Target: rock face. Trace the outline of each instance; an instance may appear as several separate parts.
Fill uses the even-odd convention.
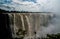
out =
[[[35,39],[35,37],[37,33],[38,29],[39,31],[40,26],[47,26],[51,20],[52,18],[51,14],[52,15],[53,14],[40,13],[36,14],[38,13],[31,14],[33,13],[17,13],[13,14],[9,14],[10,18],[11,23],[10,21],[12,33],[13,38],[19,38],[24,37],[22,38],[26,39],[30,38],[31,39],[31,38]],[[28,37],[29,38],[27,38],[27,37]]]
[[[12,38],[11,35],[12,37],[11,32],[10,26],[9,23],[10,25],[9,21],[10,23],[8,14],[0,14],[0,38],[3,39],[11,39]]]

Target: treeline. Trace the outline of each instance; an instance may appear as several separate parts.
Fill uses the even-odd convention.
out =
[[[0,9],[0,13],[31,13],[33,12],[23,11],[8,11]]]
[[[0,9],[0,13],[52,13],[50,12],[35,12],[23,11],[8,11]]]
[[[56,34],[47,34],[47,37],[45,38],[39,38],[42,39],[60,39],[60,33]]]
[[[60,39],[60,33],[56,34],[47,34],[47,37],[50,39]]]
[[[0,13],[21,13],[18,11],[8,11],[0,9]]]

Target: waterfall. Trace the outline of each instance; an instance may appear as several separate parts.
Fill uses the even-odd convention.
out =
[[[23,17],[23,15],[21,15],[20,14],[22,23],[23,29],[24,31],[25,29]]]
[[[18,35],[17,36],[17,32],[20,33],[22,33],[18,30],[22,29],[23,31],[26,30],[26,34],[24,36],[23,34],[24,38],[25,39],[31,38],[29,39],[33,38],[31,39],[35,39],[41,36],[38,35],[41,35],[42,37],[41,33],[43,28],[48,27],[50,26],[48,26],[51,21],[51,19],[53,16],[53,14],[41,13],[32,13],[34,14],[30,13],[15,13],[15,15],[14,13],[12,17],[12,14],[9,15],[12,22],[13,20],[13,24],[11,21],[11,26],[13,26],[13,27],[12,31],[13,29],[12,33],[14,34],[12,34],[15,39],[16,37],[19,38],[22,36],[20,34]],[[44,32],[46,33],[45,30]],[[43,34],[44,36],[44,33]]]

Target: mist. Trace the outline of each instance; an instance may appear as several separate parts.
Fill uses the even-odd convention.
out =
[[[39,32],[38,30],[37,34],[38,32],[37,37],[46,37],[46,34],[55,34],[60,33],[60,5],[59,4],[60,0],[50,0],[51,2],[46,9],[47,9],[46,12],[47,10],[53,12],[54,15],[55,13],[55,18],[52,19],[52,22],[54,23],[49,23],[48,27],[41,26]],[[51,5],[50,6],[50,4],[51,4]],[[50,8],[49,9],[49,7],[50,7]]]

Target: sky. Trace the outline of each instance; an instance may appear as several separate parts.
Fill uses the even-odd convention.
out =
[[[24,11],[37,12],[44,12],[42,11],[47,12],[57,12],[57,9],[59,9],[58,6],[59,6],[59,2],[60,0],[0,0],[0,6],[1,4],[0,8],[5,10],[11,11],[15,10],[16,11]],[[2,6],[2,4],[4,8],[1,8]],[[7,6],[11,8],[9,8],[5,7]]]

